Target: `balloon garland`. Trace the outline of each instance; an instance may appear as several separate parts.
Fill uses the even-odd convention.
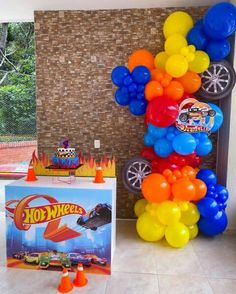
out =
[[[212,103],[205,103],[198,100],[197,93],[201,86],[202,82],[200,74],[207,70],[211,61],[220,61],[230,54],[230,44],[227,38],[235,33],[236,27],[236,7],[232,4],[224,2],[211,6],[202,19],[194,24],[191,16],[187,12],[177,11],[169,15],[164,23],[163,32],[165,37],[164,50],[153,56],[147,49],[139,49],[132,53],[128,60],[128,66],[118,66],[113,69],[111,76],[112,81],[118,88],[115,93],[115,101],[121,106],[128,106],[131,113],[136,116],[145,115],[145,123],[148,129],[144,135],[144,146],[141,155],[151,161],[152,173],[144,178],[141,189],[144,198],[137,201],[134,208],[135,213],[138,218],[136,228],[139,235],[143,240],[152,242],[160,240],[164,237],[170,246],[177,248],[185,246],[189,240],[197,237],[199,229],[204,235],[214,236],[223,232],[227,226],[227,216],[225,211],[228,194],[227,188],[217,183],[217,178],[214,172],[208,169],[199,169],[203,156],[208,155],[212,150],[212,143],[209,136],[220,128],[223,122],[223,114],[220,108]]]

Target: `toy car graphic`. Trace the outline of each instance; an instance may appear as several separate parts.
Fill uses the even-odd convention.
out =
[[[41,255],[39,263],[39,267],[42,269],[46,269],[51,266],[54,267],[58,267],[70,269],[71,268],[71,264],[70,260],[65,253],[46,253]]]
[[[88,254],[84,256],[92,261],[91,262],[91,263],[96,264],[97,264],[101,265],[106,266],[107,262],[107,259],[105,258],[101,258],[93,254]]]
[[[25,255],[26,255],[30,252],[23,251],[19,251],[21,252],[14,253],[12,254],[12,258],[17,259],[24,259]]]
[[[111,212],[112,210],[111,205],[107,204],[97,204],[96,207],[91,210],[84,215],[78,218],[77,223],[79,225],[87,229],[90,229],[96,231],[98,227],[102,226],[111,222]]]
[[[31,253],[29,254],[24,256],[24,262],[27,263],[34,264],[38,265],[39,264],[40,254],[38,253]]]
[[[215,110],[211,109],[207,104],[203,103],[199,104],[198,102],[199,106],[195,105],[198,103],[196,103],[191,106],[192,107],[181,109],[179,116],[179,120],[182,122],[188,122],[190,119],[195,120],[200,120],[208,116],[210,117],[214,117],[216,114]]]
[[[78,263],[82,263],[84,265],[82,266],[87,266],[87,267],[91,266],[91,260],[88,258],[78,253],[68,253],[67,255],[70,260],[72,266],[73,265],[78,265]]]

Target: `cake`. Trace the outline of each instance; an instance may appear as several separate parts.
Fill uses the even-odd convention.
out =
[[[69,146],[68,140],[64,140],[60,145],[62,146],[58,147],[56,152],[52,158],[53,167],[54,166],[58,168],[63,168],[70,169],[77,168],[79,165],[79,158],[76,152],[75,148],[71,148],[67,146]]]

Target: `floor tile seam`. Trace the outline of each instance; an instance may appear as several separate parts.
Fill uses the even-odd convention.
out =
[[[112,270],[112,273],[118,273],[131,274],[146,275],[150,275],[155,276],[159,273],[141,272],[143,273],[138,272],[122,271],[116,270]]]
[[[159,273],[156,275],[161,276],[186,276],[186,273],[176,273],[178,274],[170,273]],[[190,273],[192,274],[188,274],[188,277],[197,278],[207,278],[207,275],[203,274],[194,274]]]

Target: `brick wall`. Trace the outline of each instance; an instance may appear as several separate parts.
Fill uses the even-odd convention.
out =
[[[118,188],[117,213],[118,217],[125,218],[133,217],[133,206],[138,197],[124,190],[121,180],[121,168],[126,160],[138,154],[143,146],[143,137],[145,130],[142,118],[132,116],[126,108],[121,108],[115,104],[113,96],[115,89],[110,80],[110,72],[115,66],[125,64],[130,54],[137,48],[146,48],[155,54],[163,49],[163,41],[162,28],[165,18],[176,9],[146,9],[91,11],[35,11],[37,90],[37,127],[39,152],[53,153],[61,137],[68,136],[71,140],[72,145],[78,146],[82,151],[90,151],[97,156],[104,153],[115,154],[118,160],[117,165]],[[196,20],[202,16],[206,8],[185,8]],[[101,146],[100,153],[93,149],[93,139],[101,139]],[[215,167],[215,154],[209,158],[210,167]]]

